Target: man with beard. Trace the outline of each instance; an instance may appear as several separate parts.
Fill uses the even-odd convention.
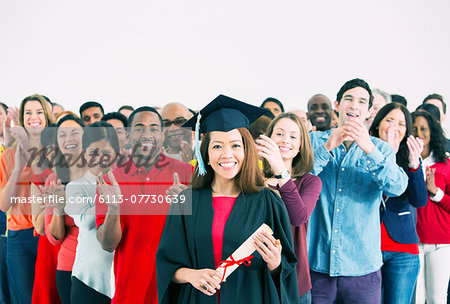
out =
[[[192,144],[192,132],[191,130],[180,128],[184,123],[193,116],[187,107],[180,103],[174,102],[175,103],[170,103],[164,106],[161,111],[162,121],[164,129],[164,147],[165,149],[164,154],[170,157],[186,162],[191,161],[193,157]]]
[[[312,125],[315,126],[315,131],[328,131],[331,127],[331,103],[330,99],[326,96],[322,94],[316,94],[310,98],[307,105],[308,111],[308,116],[310,120]]]
[[[152,107],[140,107],[130,115],[127,125],[132,148],[132,153],[130,158],[126,163],[103,176],[97,177],[96,212],[97,237],[101,244],[103,249],[111,252],[115,251],[114,262],[115,284],[115,293],[111,303],[157,303],[155,256],[171,202],[175,203],[175,195],[170,195],[171,201],[167,199],[167,193],[179,193],[189,183],[192,172],[192,166],[166,156],[162,152],[163,131],[161,115]]]

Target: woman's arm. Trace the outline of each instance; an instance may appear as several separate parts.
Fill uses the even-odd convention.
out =
[[[45,235],[45,213],[43,208],[43,204],[39,203],[34,200],[31,207],[32,207],[32,222],[34,227],[36,231],[39,235]],[[36,198],[40,196],[41,196],[41,192],[35,184],[31,184],[31,187],[30,192],[31,196]]]
[[[16,203],[13,198],[18,197],[20,188],[20,176],[24,168],[27,161],[25,153],[21,149],[20,145],[18,145],[15,150],[7,150],[2,153],[0,161],[0,169],[2,172],[2,179],[1,184],[5,186],[0,193],[0,209],[5,212]],[[12,155],[14,152],[14,158]]]
[[[424,178],[422,166],[421,165],[416,169],[409,169],[408,176],[408,202],[413,206],[417,208],[425,206],[428,200],[428,193],[426,185]]]
[[[315,207],[317,201],[319,197],[322,186],[320,178],[313,175],[308,175],[303,177],[305,179],[298,190],[297,186],[292,179],[291,179],[281,187],[277,189],[279,192],[288,212],[290,223],[295,226],[299,226],[305,223],[309,218]]]

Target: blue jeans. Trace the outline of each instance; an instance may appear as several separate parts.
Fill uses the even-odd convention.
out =
[[[11,302],[10,297],[10,289],[9,278],[7,270],[6,261],[6,238],[3,234],[0,237],[0,303],[9,303]]]
[[[311,291],[309,291],[311,290],[307,291],[304,295],[300,296],[300,303],[298,304],[311,304],[312,302],[311,295]]]
[[[420,268],[419,256],[413,254],[401,252],[384,251],[382,252],[383,260],[383,265],[381,269],[382,273],[383,304],[398,303],[410,303],[413,295],[414,289],[416,283]]]
[[[35,271],[35,267],[39,236],[33,236],[33,228],[30,228],[16,231],[9,230],[7,240],[7,251],[6,258],[8,270],[12,283],[13,288],[19,304],[25,303],[27,304],[31,303]]]

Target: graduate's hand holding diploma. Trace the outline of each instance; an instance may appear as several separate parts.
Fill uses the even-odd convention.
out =
[[[255,249],[259,252],[264,261],[266,262],[268,267],[271,272],[275,271],[281,264],[281,255],[282,247],[279,240],[276,240],[267,230],[263,230],[257,233],[257,235],[253,236],[254,245]]]
[[[220,287],[219,283],[220,281],[220,272],[212,269],[201,269],[179,268],[175,273],[171,281],[178,283],[189,283],[195,288],[209,296],[213,296]]]

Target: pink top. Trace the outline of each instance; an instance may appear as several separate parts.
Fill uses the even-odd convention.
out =
[[[61,243],[61,246],[58,255],[57,270],[64,271],[72,271],[73,264],[75,259],[77,243],[77,239],[79,230],[75,224],[72,217],[64,214],[65,226],[65,235],[62,239],[57,239],[50,233],[49,228],[53,214],[51,210],[50,213],[45,215],[45,234],[48,240],[52,245],[56,246]]]
[[[77,240],[79,229],[75,224],[73,218],[67,215],[64,215],[65,229],[65,235],[63,238],[57,239],[51,234],[49,228],[53,215],[53,209],[47,209],[45,216],[45,234],[49,242],[54,246],[61,245],[58,255],[57,262],[57,270],[64,271],[71,271],[74,263],[76,253],[76,249],[78,241]],[[57,177],[56,173],[52,173],[47,177],[46,181],[56,181]]]
[[[223,237],[225,225],[233,207],[236,197],[213,197],[213,202],[214,216],[212,228],[212,234],[215,265],[217,269],[222,258]],[[227,257],[223,258],[226,259]]]

